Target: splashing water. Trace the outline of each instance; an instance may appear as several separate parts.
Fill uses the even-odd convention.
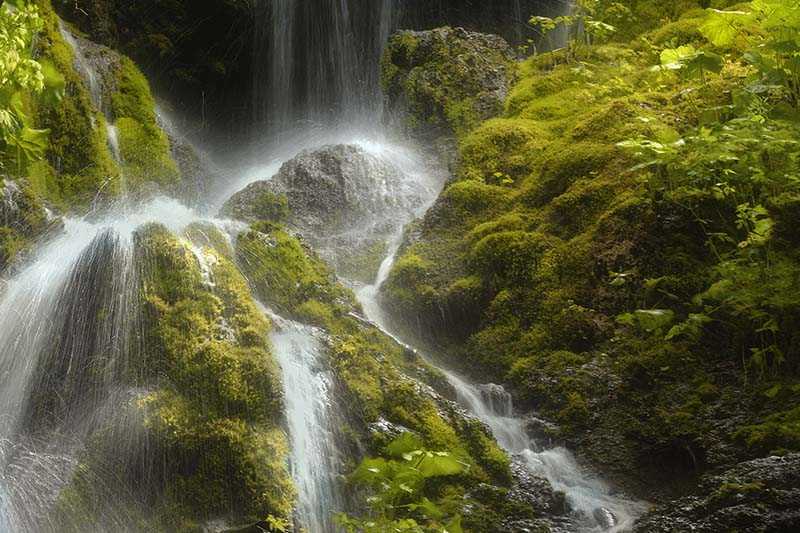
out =
[[[323,533],[336,531],[332,522],[333,513],[342,507],[334,477],[340,468],[337,461],[336,439],[331,425],[333,418],[333,408],[332,395],[333,377],[330,371],[323,366],[325,350],[320,330],[285,319],[269,311],[265,311],[276,327],[271,336],[273,347],[282,371],[286,410],[291,446],[291,471],[298,489],[297,515],[302,526],[312,533]]]
[[[118,479],[121,470],[136,468],[135,462],[147,455],[135,401],[146,391],[121,384],[138,381],[131,374],[138,343],[138,283],[133,257],[134,231],[149,222],[159,222],[176,233],[200,218],[191,210],[172,200],[160,197],[139,208],[121,211],[98,220],[66,219],[62,232],[45,245],[29,265],[9,280],[0,298],[0,531],[57,531],[65,525],[51,523],[51,511],[64,487],[71,481],[88,436],[101,427],[118,448],[110,479]],[[102,489],[104,502],[96,502],[103,525],[113,531],[129,531],[134,525],[130,488],[115,483]]]
[[[540,449],[527,433],[525,419],[515,415],[511,395],[497,384],[473,385],[445,369],[439,367],[456,391],[460,403],[489,427],[500,445],[511,455],[520,458],[531,472],[547,479],[555,490],[564,492],[572,513],[582,532],[606,531],[611,532],[625,531],[631,527],[636,518],[647,509],[644,504],[616,496],[604,482],[587,473],[580,467],[572,454],[564,448]],[[379,289],[388,276],[402,241],[402,230],[398,230],[394,238],[389,241],[388,251],[373,285],[360,287],[357,294],[367,318],[395,339],[399,339],[381,308],[379,297]],[[421,210],[428,209],[426,204]]]

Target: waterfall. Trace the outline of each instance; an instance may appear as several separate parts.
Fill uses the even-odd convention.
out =
[[[298,502],[296,512],[301,526],[311,533],[323,533],[336,531],[332,520],[334,511],[341,510],[342,506],[334,477],[338,471],[336,440],[333,427],[332,398],[333,374],[324,365],[325,348],[321,338],[322,331],[283,318],[269,311],[265,311],[272,321],[275,329],[271,337],[274,350],[282,371],[287,420],[291,445],[291,472],[298,489]]]
[[[548,480],[553,489],[565,493],[570,509],[583,532],[602,531],[616,532],[629,530],[635,520],[646,508],[643,504],[615,495],[607,484],[600,479],[584,471],[570,452],[563,447],[543,448],[528,436],[525,419],[514,416],[512,396],[501,386],[496,384],[476,385],[470,384],[454,374],[445,371],[448,380],[455,389],[460,403],[466,407],[490,428],[500,445],[510,454],[519,458],[531,472]]]
[[[265,126],[274,134],[301,126],[328,126],[343,121],[356,121],[379,113],[382,101],[379,80],[379,64],[384,45],[395,25],[397,11],[394,0],[321,0],[314,2],[303,2],[296,0],[258,0],[255,6],[256,27],[254,48],[255,56],[253,103],[255,119],[260,134]]]
[[[142,506],[132,492],[146,490],[148,480],[140,475],[134,488],[123,483],[123,471],[136,471],[140,460],[150,460],[136,402],[145,392],[137,375],[139,287],[133,261],[133,231],[149,221],[160,221],[176,232],[198,219],[192,211],[171,200],[157,199],[135,211],[117,213],[101,220],[66,219],[62,233],[41,249],[31,263],[10,280],[0,298],[0,531],[29,532],[51,532],[80,527],[83,516],[68,516],[69,524],[52,524],[51,512],[63,488],[72,481],[89,436],[102,429],[115,451],[112,464],[97,466],[109,473],[108,479],[91,479],[103,501],[93,502],[104,527],[111,531],[130,531],[136,522],[131,513]]]
[[[519,461],[532,473],[546,479],[555,490],[564,492],[577,526],[581,532],[616,532],[628,530],[645,509],[643,504],[614,494],[606,483],[582,469],[572,454],[565,447],[543,448],[528,435],[526,418],[516,415],[511,395],[499,384],[472,384],[444,368],[438,367],[456,391],[459,402],[475,416],[488,426],[502,448]],[[382,310],[378,296],[380,287],[389,275],[402,239],[402,228],[398,228],[396,236],[388,242],[388,251],[373,285],[359,287],[356,294],[368,319],[389,335],[403,344]],[[426,174],[417,171],[416,176],[420,177]],[[422,205],[421,210],[427,209],[427,205]]]

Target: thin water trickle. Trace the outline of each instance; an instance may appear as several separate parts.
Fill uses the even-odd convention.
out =
[[[616,532],[628,530],[635,520],[646,508],[643,504],[615,495],[607,484],[583,470],[569,451],[563,448],[541,449],[528,434],[526,420],[515,413],[511,396],[502,386],[495,384],[474,385],[443,368],[439,367],[456,391],[460,403],[488,426],[501,446],[511,455],[520,458],[531,472],[548,480],[555,490],[564,492],[574,518],[581,532]],[[381,306],[379,298],[379,289],[388,277],[402,241],[402,226],[388,243],[388,252],[372,285],[363,286],[357,290],[357,295],[367,318],[394,338],[399,339]],[[421,211],[428,209],[426,205],[421,207]]]
[[[325,365],[325,348],[320,330],[283,318],[265,309],[275,328],[271,336],[274,351],[282,371],[287,420],[291,445],[291,472],[298,489],[297,515],[300,523],[308,532],[325,533],[336,531],[332,520],[334,513],[342,508],[335,476],[339,469],[334,431],[332,425],[334,405],[332,397],[333,375]]]

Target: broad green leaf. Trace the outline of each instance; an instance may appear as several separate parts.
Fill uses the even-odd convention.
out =
[[[700,26],[700,30],[704,37],[718,47],[728,47],[734,44],[735,40],[740,34],[742,30],[742,26],[748,22],[752,17],[752,13],[741,11],[725,11],[713,9],[704,23]]]
[[[420,439],[411,433],[407,432],[402,434],[386,447],[386,452],[390,457],[401,458],[405,455],[419,450],[423,447]]]

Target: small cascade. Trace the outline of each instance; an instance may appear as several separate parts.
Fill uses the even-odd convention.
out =
[[[564,493],[580,532],[618,532],[627,530],[646,508],[643,504],[618,496],[602,481],[583,470],[569,451],[563,448],[542,449],[528,434],[526,419],[515,414],[512,397],[500,384],[473,385],[445,369],[439,367],[455,390],[460,403],[474,415],[488,426],[501,446],[511,455],[523,463],[530,472],[548,480],[554,489]],[[402,241],[402,231],[398,230],[396,236],[388,242],[389,253],[384,260],[373,285],[359,287],[357,296],[368,319],[394,338],[398,339],[381,308],[378,296],[380,287],[388,276]]]
[[[378,64],[385,44],[396,23],[396,0],[320,0],[312,3],[293,0],[257,0],[255,7],[256,27],[254,49],[256,60],[254,80],[254,112],[259,126],[268,125],[271,132],[283,132],[293,129],[299,123],[329,125],[343,120],[354,121],[380,113],[381,101]],[[260,66],[267,57],[266,66]]]
[[[646,508],[643,504],[615,495],[610,487],[600,479],[584,471],[570,451],[562,447],[543,449],[527,434],[526,419],[514,415],[512,396],[501,386],[496,384],[472,385],[455,375],[445,371],[448,381],[456,390],[459,401],[490,428],[501,446],[510,454],[520,459],[530,472],[548,480],[553,489],[564,493],[570,509],[582,532],[606,531],[614,532],[627,530]]]
[[[59,28],[61,36],[73,51],[75,68],[86,82],[92,102],[98,110],[103,110],[103,92],[101,82],[97,73],[88,59],[79,43],[77,38],[73,35],[62,21],[59,21]]]
[[[123,471],[139,471],[137,465],[148,456],[140,411],[134,406],[146,391],[138,382],[137,365],[139,350],[139,292],[133,253],[133,231],[151,221],[161,222],[174,232],[199,219],[194,213],[173,200],[157,199],[135,211],[118,213],[98,221],[66,219],[63,232],[42,248],[29,265],[10,280],[0,298],[0,531],[53,532],[79,525],[85,517],[68,515],[69,525],[51,523],[51,512],[63,488],[72,480],[89,436],[100,429],[116,447],[112,465],[97,465],[98,470],[108,469],[108,479],[88,479],[104,497],[95,503],[97,514],[109,531],[129,531],[137,521],[130,513],[142,506],[130,488],[117,481]],[[148,480],[143,474],[138,476],[139,489],[146,489]]]
[[[271,336],[274,351],[282,370],[287,419],[291,445],[291,471],[298,490],[297,516],[301,526],[310,533],[327,533],[336,531],[332,520],[334,512],[342,508],[335,477],[340,469],[337,460],[336,440],[332,426],[333,414],[332,392],[333,376],[323,365],[325,348],[321,338],[322,332],[318,329],[285,319],[265,309],[275,328]]]
[[[117,126],[108,122],[107,127],[107,136],[109,145],[112,155],[117,163],[122,163],[122,158],[121,154]]]

